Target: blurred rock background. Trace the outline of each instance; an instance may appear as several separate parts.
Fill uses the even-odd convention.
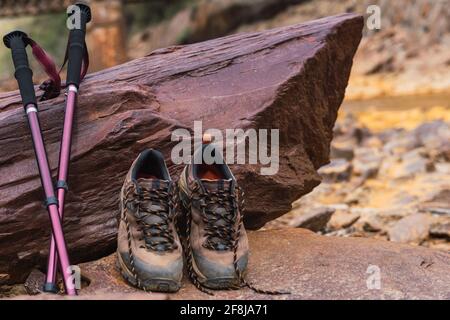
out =
[[[89,26],[88,37],[91,61],[90,72],[104,69],[147,54],[159,48],[196,42],[239,32],[250,32],[298,23],[344,12],[358,12],[368,17],[367,9],[369,5],[377,5],[381,10],[381,30],[366,30],[355,60],[345,100],[340,112],[331,151],[332,162],[320,170],[324,180],[312,193],[295,202],[290,213],[268,224],[265,228],[305,227],[326,235],[371,237],[450,250],[450,8],[447,0],[372,0],[202,0],[106,1],[94,0],[89,2],[94,12],[93,23]],[[29,0],[30,8],[24,6],[15,9],[1,2],[0,15],[0,33],[4,34],[13,29],[18,28],[26,31],[61,62],[65,51],[67,30],[63,27],[65,18],[64,7],[71,1],[51,1],[55,6],[40,6]],[[16,89],[8,50],[0,45],[0,92]],[[36,83],[46,79],[34,61]]]

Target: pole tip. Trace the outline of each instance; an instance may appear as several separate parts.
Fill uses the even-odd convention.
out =
[[[60,291],[58,286],[54,283],[45,283],[42,290],[43,290],[43,292],[56,294]]]

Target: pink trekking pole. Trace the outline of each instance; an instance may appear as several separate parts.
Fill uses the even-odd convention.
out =
[[[49,215],[51,223],[52,232],[55,242],[56,251],[58,252],[61,270],[63,270],[62,274],[66,291],[68,295],[76,295],[76,291],[71,276],[70,264],[61,222],[58,209],[58,202],[53,187],[52,180],[45,148],[41,132],[38,115],[38,107],[32,79],[32,71],[29,66],[26,48],[28,35],[20,31],[14,31],[4,36],[3,40],[6,47],[10,48],[12,52],[12,57],[15,69],[15,76],[18,83],[23,105],[27,116],[31,133],[38,166],[42,186],[46,197],[45,202]]]
[[[67,88],[67,93],[66,106],[62,137],[59,158],[58,180],[56,186],[57,190],[59,207],[59,215],[62,222],[64,213],[65,195],[68,190],[67,181],[71,147],[73,121],[76,103],[76,99],[80,81],[84,76],[87,70],[87,51],[85,41],[86,24],[91,20],[91,15],[90,8],[84,4],[76,4],[80,10],[80,28],[70,30],[67,52],[68,61],[67,78],[66,82]],[[55,246],[55,238],[52,236],[50,247],[44,291],[49,292],[56,293],[58,290],[56,283],[58,260],[58,253]]]

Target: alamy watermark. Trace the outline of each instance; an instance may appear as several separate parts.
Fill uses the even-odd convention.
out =
[[[171,159],[174,164],[186,164],[190,163],[193,156],[192,149],[198,150],[201,146],[204,135],[211,135],[214,148],[204,148],[203,153],[196,153],[193,160],[195,164],[199,164],[203,163],[210,164],[216,163],[221,165],[224,161],[227,164],[257,164],[261,165],[260,172],[263,175],[275,175],[279,169],[279,129],[248,129],[244,131],[243,129],[225,129],[224,131],[217,129],[208,129],[203,132],[203,128],[202,121],[194,121],[193,137],[189,130],[181,128],[177,129],[172,132],[171,141],[179,141],[173,148],[171,154]],[[215,153],[216,149],[220,153]],[[224,159],[221,155],[225,155]]]
[[[381,10],[380,6],[376,5],[369,5],[366,10],[366,13],[369,14],[366,21],[366,25],[369,30],[380,30],[381,28]]]
[[[69,16],[68,17],[66,21],[66,25],[69,30],[80,29],[81,29],[81,11],[79,6],[75,5],[71,5],[69,6],[68,6],[66,11]]]
[[[369,265],[366,271],[367,275],[368,273],[369,275],[366,281],[366,285],[368,290],[380,290],[381,288],[381,270],[379,266],[375,265]]]
[[[68,289],[77,289],[77,290],[81,289],[81,270],[79,266],[77,265],[72,265],[67,268],[66,272],[69,277],[69,284],[68,284],[70,288]]]

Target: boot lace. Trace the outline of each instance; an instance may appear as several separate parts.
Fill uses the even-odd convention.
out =
[[[174,240],[173,231],[175,216],[175,212],[173,202],[173,185],[157,187],[157,188],[144,185],[139,185],[131,188],[127,191],[125,204],[131,203],[136,210],[135,216],[139,229],[142,233],[142,238],[138,240],[144,240],[144,249],[156,251],[172,251],[178,248]],[[149,222],[151,216],[159,217],[153,222]]]
[[[232,250],[234,247],[234,241],[236,237],[236,228],[237,208],[235,194],[228,190],[218,190],[216,191],[207,191],[198,195],[198,199],[202,213],[202,219],[205,225],[205,231],[206,239],[203,245],[204,247],[212,250],[223,251]]]

